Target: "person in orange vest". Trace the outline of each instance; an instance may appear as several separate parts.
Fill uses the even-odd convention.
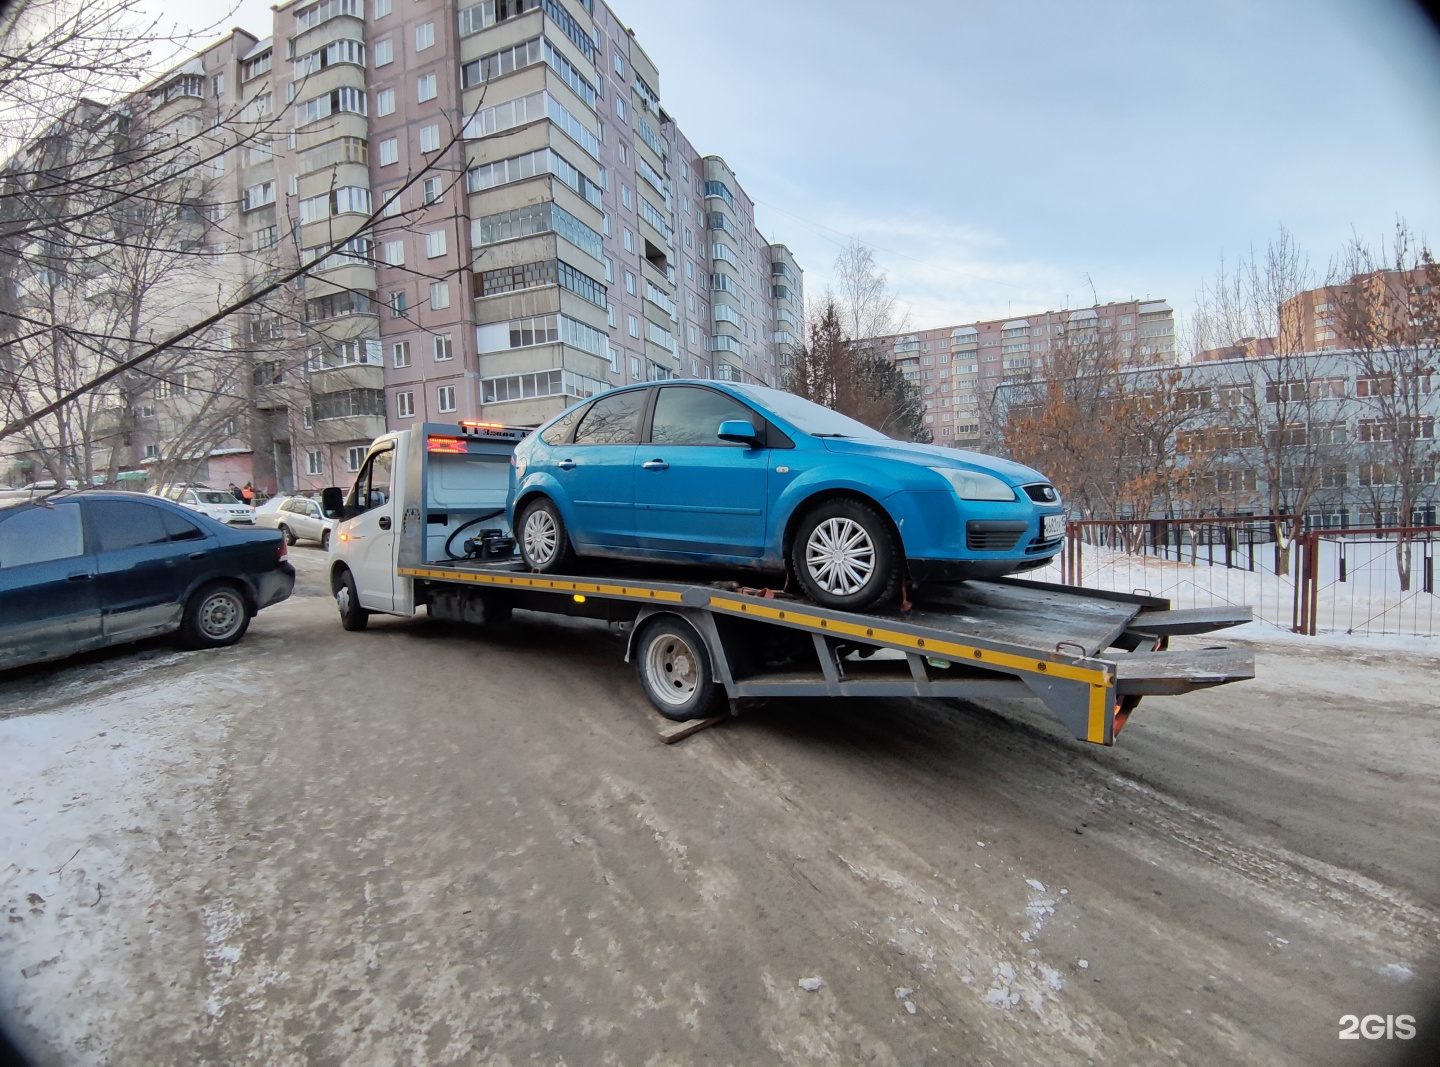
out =
[[[246,482],[241,491],[243,500],[248,505],[253,506],[255,499],[255,492],[250,482]]]

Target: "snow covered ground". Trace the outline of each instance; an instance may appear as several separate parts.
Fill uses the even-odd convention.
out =
[[[1295,615],[1299,550],[1292,552],[1289,573],[1275,573],[1274,544],[1261,544],[1241,547],[1226,567],[1223,545],[1188,545],[1165,558],[1087,544],[1083,546],[1081,586],[1129,592],[1139,591],[1171,599],[1174,608],[1251,605],[1258,624],[1246,629],[1252,633],[1290,632]],[[1393,541],[1321,540],[1316,625],[1320,633],[1363,636],[1394,635],[1440,639],[1440,584],[1431,593],[1422,588],[1428,553],[1440,554],[1437,544],[1409,544],[1412,569],[1411,589],[1402,592],[1396,564],[1396,547]],[[1047,568],[1027,573],[1024,577],[1053,582],[1062,581],[1058,559]],[[1414,647],[1435,648],[1435,640]]]

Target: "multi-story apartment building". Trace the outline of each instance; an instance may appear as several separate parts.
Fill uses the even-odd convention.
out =
[[[1286,352],[1315,352],[1347,349],[1357,339],[1346,336],[1346,307],[1365,308],[1386,325],[1394,325],[1414,317],[1416,299],[1424,300],[1434,274],[1422,267],[1407,271],[1383,270],[1356,275],[1343,282],[1319,287],[1301,292],[1283,302],[1279,308],[1279,335],[1275,342]]]
[[[1031,378],[1043,365],[1047,354],[1060,338],[1081,336],[1112,348],[1121,362],[1143,364],[1170,363],[1175,361],[1175,329],[1173,309],[1165,302],[1148,300],[1113,303],[1077,310],[1051,311],[1026,316],[992,320],[871,339],[862,343],[893,361],[921,391],[925,406],[924,424],[937,444],[974,448],[982,443],[986,414],[996,390],[1006,384]]]
[[[610,385],[675,377],[715,378],[775,385],[803,321],[803,274],[787,248],[767,242],[755,227],[754,204],[723,157],[700,154],[661,103],[661,73],[604,0],[481,0],[456,6],[436,0],[292,0],[275,6],[270,38],[236,30],[152,86],[156,115],[182,110],[229,150],[215,156],[204,203],[236,288],[343,244],[312,271],[232,327],[254,351],[252,410],[198,469],[199,476],[283,489],[343,483],[374,435],[427,420],[535,423]],[[135,459],[162,447],[159,414],[153,431],[136,430]]]

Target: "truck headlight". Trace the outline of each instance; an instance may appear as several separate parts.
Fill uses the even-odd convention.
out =
[[[932,467],[928,468],[945,479],[961,499],[987,501],[1012,501],[1016,498],[1014,490],[1008,485],[994,476],[977,472],[953,468]]]

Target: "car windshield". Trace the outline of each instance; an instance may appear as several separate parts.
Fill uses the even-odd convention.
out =
[[[202,503],[213,504],[232,504],[236,503],[235,497],[231,494],[220,491],[203,491],[197,493],[198,498]]]
[[[797,429],[812,436],[850,438],[865,440],[891,440],[888,436],[856,420],[790,393],[759,386],[738,386],[735,390],[791,424]]]

